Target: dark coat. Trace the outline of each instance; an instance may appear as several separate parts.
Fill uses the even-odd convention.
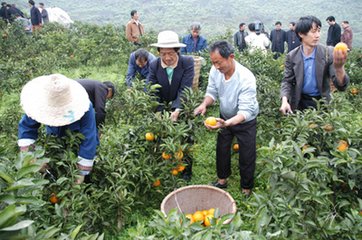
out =
[[[182,93],[185,88],[191,88],[194,76],[194,59],[189,56],[180,55],[179,58],[178,63],[173,73],[172,80],[170,85],[166,71],[161,65],[161,60],[162,59],[158,58],[150,64],[149,74],[147,80],[148,83],[161,85],[161,88],[158,90],[157,95],[160,106],[157,109],[157,111],[162,111],[164,107],[160,104],[172,102],[171,109],[181,108],[181,101]]]
[[[34,6],[33,6],[30,11],[31,18],[31,22],[33,26],[41,25],[42,21],[42,17],[40,12],[39,9]]]
[[[78,79],[77,82],[81,84],[84,87],[88,94],[89,98],[93,105],[95,111],[96,119],[96,124],[97,128],[102,124],[104,123],[106,115],[106,102],[108,91],[108,89],[106,85],[101,82],[95,80],[83,79]]]
[[[286,33],[284,30],[278,30],[278,32],[276,29],[272,30],[270,36],[270,40],[272,43],[272,49],[271,47],[272,52],[284,53],[284,44],[287,40]]]
[[[303,57],[301,52],[302,50],[301,46],[295,49],[286,55],[286,59],[285,66],[284,75],[281,86],[281,97],[286,96],[291,106],[292,110],[294,110],[298,108],[302,93],[304,78],[304,64]],[[317,45],[316,50],[315,61],[317,86],[322,98],[326,99],[328,102],[330,99],[330,79],[332,80],[334,85],[337,89],[341,91],[345,90],[349,82],[349,78],[346,73],[344,80],[345,84],[339,87],[335,73],[335,69],[333,63],[333,48],[321,45]],[[328,49],[328,53],[326,52]]]
[[[340,42],[341,38],[341,28],[336,22],[335,24],[330,26],[328,30],[327,40],[326,42],[327,46],[334,46],[338,43]]]
[[[288,49],[288,53],[297,47],[300,46],[301,43],[296,33],[295,32],[295,31],[290,30],[288,31],[287,32],[287,39]]]

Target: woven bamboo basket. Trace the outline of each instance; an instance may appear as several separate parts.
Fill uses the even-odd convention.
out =
[[[161,210],[166,216],[169,211],[176,208],[178,212],[186,214],[195,212],[199,210],[206,210],[212,208],[219,209],[220,216],[227,214],[235,214],[237,209],[236,204],[234,200],[229,193],[221,189],[212,186],[204,185],[192,185],[180,188],[168,194],[163,200],[161,204]],[[232,219],[228,219],[223,223],[226,224],[230,223]]]

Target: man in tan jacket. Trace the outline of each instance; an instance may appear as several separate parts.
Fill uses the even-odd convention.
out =
[[[131,20],[127,23],[126,28],[126,37],[128,40],[136,45],[140,45],[140,38],[144,33],[144,28],[142,24],[141,24],[139,20],[139,16],[137,10],[132,10],[131,13]]]

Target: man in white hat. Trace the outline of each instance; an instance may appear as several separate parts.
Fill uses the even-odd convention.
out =
[[[98,143],[95,115],[93,107],[89,99],[86,91],[79,83],[60,74],[54,74],[36,78],[27,83],[23,88],[21,94],[21,105],[25,113],[19,123],[18,130],[18,145],[21,151],[28,151],[29,147],[33,145],[38,137],[38,130],[41,124],[46,125],[47,134],[55,135],[59,137],[64,136],[67,129],[83,134],[84,138],[79,147],[77,164],[80,176],[77,179],[76,183],[83,183],[84,177],[90,173],[92,169]]]
[[[187,46],[184,44],[179,42],[179,38],[176,32],[170,31],[163,31],[158,34],[158,42],[154,44],[151,44],[151,46],[157,47],[160,57],[155,60],[150,64],[147,81],[148,83],[162,85],[157,94],[160,104],[157,109],[157,111],[163,111],[163,103],[172,102],[171,107],[171,117],[172,121],[177,121],[181,108],[181,100],[182,94],[185,88],[191,88],[194,75],[194,61],[192,57],[188,56],[180,55],[180,48]]]
[[[150,63],[149,74],[147,80],[148,83],[162,85],[158,90],[157,95],[160,105],[158,106],[156,111],[164,111],[165,103],[171,103],[171,121],[177,121],[182,107],[181,100],[185,88],[191,88],[194,76],[194,59],[190,56],[180,55],[180,48],[187,46],[184,44],[179,42],[179,38],[176,32],[170,31],[163,31],[158,34],[158,42],[154,44],[151,44],[151,46],[157,47],[160,57]],[[184,180],[189,180],[191,177],[191,171],[192,161],[188,156],[187,166],[183,173]]]

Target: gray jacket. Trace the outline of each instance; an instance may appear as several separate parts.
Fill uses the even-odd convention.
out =
[[[286,96],[290,105],[293,110],[298,108],[302,93],[304,78],[304,63],[302,53],[302,47],[300,46],[295,49],[289,53],[288,53],[286,57],[284,75],[281,86],[281,91],[280,93],[281,97]],[[316,54],[315,58],[316,64],[316,74],[317,86],[322,98],[326,99],[328,103],[330,99],[330,78],[335,86],[339,91],[344,91],[349,83],[349,78],[347,74],[345,75],[344,80],[345,84],[339,87],[335,73],[335,69],[333,63],[333,47],[327,47],[320,44],[316,46]]]

